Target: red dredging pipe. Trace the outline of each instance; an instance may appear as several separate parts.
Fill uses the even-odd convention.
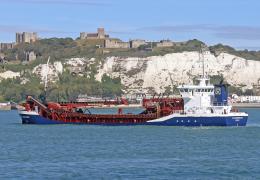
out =
[[[114,101],[110,104],[108,100],[104,103],[98,102],[97,105],[88,102],[84,103],[76,103],[72,102],[66,103],[60,103],[50,102],[45,105],[41,103],[32,97],[28,96],[25,106],[27,111],[33,111],[38,110],[39,115],[45,118],[52,120],[59,121],[65,123],[71,123],[94,124],[142,124],[148,121],[169,115],[176,111],[183,111],[184,106],[184,102],[182,98],[161,98],[143,99],[142,107],[146,110],[140,114],[123,114],[121,110],[118,109],[118,114],[84,114],[81,112],[77,112],[78,108],[102,107],[105,106],[115,105]],[[126,104],[126,102],[122,100],[122,104]]]

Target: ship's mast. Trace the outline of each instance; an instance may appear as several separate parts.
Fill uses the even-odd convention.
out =
[[[205,62],[203,53],[202,46],[201,47],[201,48],[199,52],[200,55],[198,56],[201,58],[202,64],[202,78],[206,78],[205,75]]]
[[[45,95],[47,91],[48,80],[49,66],[50,57],[49,55],[48,60],[46,66],[46,73],[45,71],[46,75],[45,73],[45,80],[44,87]]]
[[[207,84],[207,80],[210,80],[206,77],[205,72],[205,61],[203,53],[203,46],[201,45],[199,52],[199,58],[201,62],[202,60],[202,75],[200,79],[199,78],[200,83],[198,83],[202,86],[206,86]]]

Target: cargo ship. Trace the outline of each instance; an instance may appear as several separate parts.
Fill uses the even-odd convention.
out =
[[[204,59],[203,62],[203,74],[197,79],[199,83],[195,84],[178,86],[181,97],[167,97],[161,96],[149,98],[143,98],[140,107],[141,111],[126,111],[126,109],[132,108],[125,99],[107,100],[98,99],[85,102],[52,102],[42,103],[29,95],[25,104],[24,103],[25,110],[19,112],[23,124],[76,124],[99,125],[149,125],[172,126],[244,126],[247,124],[248,114],[244,112],[239,112],[230,105],[228,101],[228,85],[221,82],[215,85],[210,84],[210,79],[204,74]],[[97,111],[91,111],[99,108],[105,109],[104,113],[100,113]],[[106,110],[106,108],[113,108],[113,112]]]

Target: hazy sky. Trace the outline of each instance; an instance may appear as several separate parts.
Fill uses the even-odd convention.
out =
[[[1,13],[0,24],[0,42],[4,42],[15,41],[15,32],[20,31],[37,31],[40,37],[71,37],[75,38],[79,36],[79,32],[84,31],[91,32],[95,32],[97,27],[104,27],[112,37],[118,37],[124,40],[140,38],[149,40],[170,39],[175,41],[179,41],[197,38],[209,44],[224,43],[239,48],[260,49],[260,0],[0,0],[0,9]]]

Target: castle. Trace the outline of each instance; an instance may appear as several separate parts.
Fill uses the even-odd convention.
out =
[[[105,34],[105,29],[103,28],[98,28],[97,31],[97,33],[93,33],[83,32],[80,33],[80,39],[103,39],[110,38],[108,37],[110,36]]]
[[[110,38],[110,36],[109,35],[105,33],[105,29],[103,28],[98,28],[96,33],[81,32],[80,35],[80,39],[83,40],[87,39],[88,40],[103,40],[103,47],[106,48],[110,49],[123,48],[137,48],[143,45],[148,44],[143,40],[138,39],[136,40],[132,40],[128,42],[124,42],[116,38]]]
[[[98,27],[97,32],[93,33],[85,32],[80,32],[80,39],[83,40],[99,40],[99,43],[96,45],[103,48],[113,49],[120,48],[124,49],[131,48],[138,48],[141,46],[151,44],[155,44],[156,47],[171,47],[175,45],[175,43],[169,40],[162,40],[158,42],[146,42],[145,40],[139,39],[131,40],[127,42],[124,42],[119,39],[115,38],[110,38],[110,36],[109,35],[105,33],[105,29],[103,28],[99,28]],[[26,43],[31,43],[35,42],[39,39],[37,33],[35,32],[17,32],[16,35],[16,43],[1,43],[0,46],[0,50],[11,49],[13,48],[15,44]]]
[[[16,33],[16,42],[17,44],[22,43],[30,43],[34,42],[38,40],[38,36],[36,32],[24,32],[20,33]]]

